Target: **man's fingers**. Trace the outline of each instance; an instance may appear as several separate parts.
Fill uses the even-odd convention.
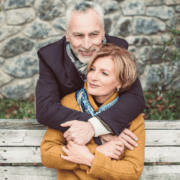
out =
[[[132,139],[136,141],[138,140],[137,136],[133,133],[131,133],[133,132],[128,129],[124,129],[124,131],[122,131]]]
[[[123,143],[125,147],[131,150],[133,150],[133,148],[127,141],[122,138],[121,139],[122,144]]]
[[[139,145],[135,142],[137,141],[135,141],[129,137],[129,136],[124,134],[122,137],[122,138],[130,144],[134,146],[135,147],[137,147]]]
[[[73,121],[70,121],[60,124],[60,126],[65,127],[72,126],[73,122],[74,124],[74,119]]]

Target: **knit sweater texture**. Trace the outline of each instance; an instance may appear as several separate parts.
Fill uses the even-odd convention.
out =
[[[133,151],[125,148],[124,152],[119,156],[119,160],[114,160],[95,150],[97,146],[92,138],[87,145],[91,153],[95,155],[94,158],[93,163],[91,167],[85,165],[73,163],[65,160],[60,157],[60,154],[66,155],[62,150],[62,146],[66,145],[67,143],[66,139],[63,137],[63,133],[57,130],[48,127],[41,144],[41,157],[43,165],[47,167],[57,169],[57,179],[60,180],[112,180],[138,180],[142,172],[144,165],[144,160],[145,138],[145,133],[144,120],[141,114],[132,121],[129,128],[138,138],[138,147],[135,147]],[[61,101],[62,105],[74,110],[80,111],[80,108],[77,102],[75,96],[75,92],[64,97]],[[89,102],[96,112],[98,108],[93,99],[92,96],[87,93]],[[118,93],[114,93],[103,105],[108,103],[115,99]]]

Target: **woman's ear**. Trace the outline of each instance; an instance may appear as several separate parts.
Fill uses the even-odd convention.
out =
[[[117,86],[117,90],[118,92],[121,88],[121,84],[119,82],[119,85]]]

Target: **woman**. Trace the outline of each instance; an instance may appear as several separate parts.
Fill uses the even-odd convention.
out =
[[[48,127],[47,131],[41,144],[41,155],[43,164],[48,167],[57,169],[58,175],[58,179],[64,180],[68,179],[77,180],[94,180],[98,179],[109,180],[114,180],[118,179],[127,180],[131,179],[132,180],[139,179],[144,165],[144,158],[145,136],[144,121],[142,115],[140,115],[135,119],[133,120],[129,128],[138,138],[138,147],[135,147],[133,151],[124,148],[123,144],[115,137],[111,142],[103,142],[103,144],[98,146],[93,139],[85,146],[81,146],[76,144],[72,141],[67,142],[62,132],[52,129]],[[136,69],[134,56],[125,49],[116,46],[112,44],[104,44],[100,49],[88,66],[87,75],[87,80],[84,87],[76,92],[66,96],[62,100],[62,105],[72,109],[87,112],[94,116],[112,106],[115,104],[119,97],[118,95],[119,91],[122,92],[130,88],[136,78]]]

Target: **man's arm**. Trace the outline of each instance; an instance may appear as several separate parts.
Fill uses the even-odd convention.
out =
[[[145,101],[141,85],[138,77],[129,90],[124,92],[119,95],[119,99],[116,104],[111,107],[105,111],[100,113],[98,116],[110,126],[117,136],[125,129],[127,125],[141,113],[142,113],[145,107]]]
[[[40,62],[40,70],[39,74],[40,74],[36,89],[36,117],[38,122],[45,125],[57,130],[64,132],[68,128],[61,127],[60,124],[70,120],[74,120],[74,119],[83,121],[87,122],[90,117],[91,119],[91,115],[70,109],[61,105],[60,100],[61,95],[62,97],[61,91],[56,78],[52,70],[44,61],[41,55],[41,52],[38,52],[38,54]]]

